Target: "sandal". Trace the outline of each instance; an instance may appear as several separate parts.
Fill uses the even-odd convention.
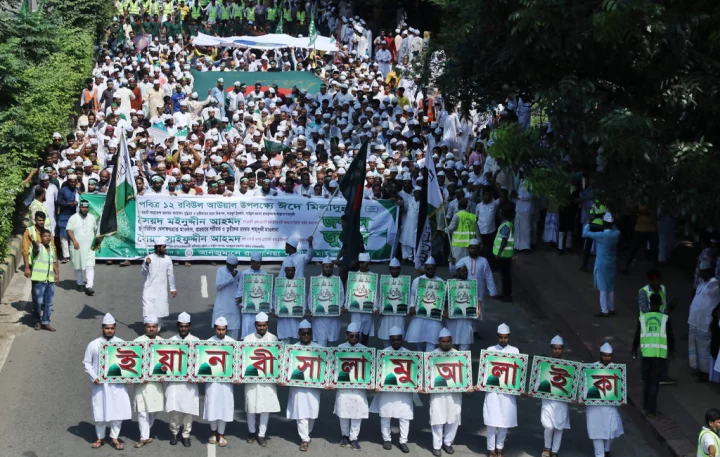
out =
[[[223,437],[218,440],[218,446],[221,447],[225,447],[229,444],[228,443],[224,437]]]
[[[98,449],[104,445],[106,441],[102,440],[98,440],[92,444],[91,448],[94,449]]]
[[[212,435],[210,439],[208,440],[208,444],[215,444],[217,443],[217,439],[215,435]]]
[[[189,262],[184,262],[184,266],[186,267],[190,267],[191,265],[191,263]]]
[[[141,440],[135,443],[134,448],[140,448],[147,444],[149,444],[153,442],[153,440],[154,439],[150,438],[146,440]]]
[[[118,440],[114,440],[110,442],[110,445],[116,450],[120,451],[124,450],[124,445]]]
[[[551,449],[544,448],[542,452],[541,457],[551,457],[550,450]]]
[[[307,452],[309,444],[309,442],[302,442],[299,448],[299,451],[303,452]]]

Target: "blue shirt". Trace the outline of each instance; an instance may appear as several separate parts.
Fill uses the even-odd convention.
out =
[[[173,105],[173,112],[179,112],[180,110],[180,102],[186,98],[186,94],[182,92],[178,93],[174,92],[171,97],[171,98]]]

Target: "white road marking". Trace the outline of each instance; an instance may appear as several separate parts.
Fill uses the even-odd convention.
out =
[[[201,294],[202,298],[208,298],[208,293],[207,276],[202,274],[201,279]]]
[[[418,407],[422,407],[423,405],[422,401],[421,401],[420,397],[417,393],[413,392],[413,401],[415,406]]]
[[[216,445],[214,444],[207,444],[207,453],[208,457],[216,457]]]

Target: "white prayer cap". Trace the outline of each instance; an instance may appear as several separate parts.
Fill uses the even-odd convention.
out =
[[[305,320],[303,320],[299,325],[299,329],[311,329],[312,327],[311,323],[309,321]]]
[[[353,333],[357,333],[360,332],[360,328],[359,324],[355,322],[351,322],[348,326],[347,328],[347,332]]]
[[[418,191],[422,191],[422,188],[420,186],[416,185],[414,186],[413,187],[413,192]],[[410,180],[413,178],[407,179],[407,178],[404,180]]]
[[[177,321],[179,323],[190,323],[191,321],[191,316],[187,312],[183,312],[179,314]]]
[[[89,160],[84,160],[83,163],[83,167],[91,166],[93,165],[91,161]]]
[[[436,265],[435,259],[431,256],[429,256],[425,262],[425,265]]]
[[[221,316],[217,318],[214,323],[215,326],[225,326],[225,328],[228,324],[228,323],[225,317]]]
[[[467,263],[466,262],[465,258],[464,258],[457,261],[456,266],[456,268],[462,268],[460,267],[469,268]]]
[[[452,337],[452,335],[448,328],[443,328],[440,332],[438,338],[451,337]]]
[[[229,254],[226,259],[226,263],[232,265],[238,265],[239,262],[237,256],[236,256],[233,254]]]
[[[389,265],[389,267],[401,267],[401,263],[400,262],[397,258],[393,257],[390,262]]]
[[[110,313],[106,313],[103,319],[102,324],[105,325],[113,325],[116,323],[115,319]]]
[[[358,261],[363,262],[370,262],[370,257],[369,253],[360,253],[358,257]]]
[[[399,335],[402,336],[403,334],[403,329],[398,326],[393,326],[389,331],[389,336],[395,336]]]
[[[607,212],[603,217],[603,221],[610,223],[614,223],[614,219],[611,213]]]
[[[299,245],[299,240],[296,236],[292,236],[287,239],[286,244],[287,244],[295,248]]]
[[[711,260],[705,259],[701,261],[699,266],[698,269],[701,270],[705,270],[712,269],[713,267]]]
[[[551,345],[564,345],[564,341],[562,337],[558,335],[556,335],[551,341]]]
[[[480,241],[478,239],[474,238],[470,240],[469,245],[472,246],[478,246],[480,245]]]
[[[497,329],[497,333],[503,335],[510,334],[510,327],[506,324],[502,323],[504,324],[499,325]]]
[[[322,264],[333,264],[332,259],[328,256],[327,256],[322,260]]]
[[[158,323],[158,319],[157,317],[152,315],[147,315],[149,316],[145,316],[143,319],[144,324],[156,324]]]
[[[255,322],[268,322],[268,315],[264,312],[259,312],[255,317]]]
[[[166,238],[163,236],[158,236],[160,237],[155,237],[154,241],[154,245],[166,245]]]
[[[253,252],[251,255],[251,261],[261,262],[262,260],[262,256],[261,252]]]
[[[611,354],[613,353],[613,349],[611,345],[610,344],[606,342],[601,346],[600,351],[602,353]]]

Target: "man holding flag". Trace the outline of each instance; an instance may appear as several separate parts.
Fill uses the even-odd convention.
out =
[[[341,236],[342,247],[338,255],[338,262],[342,257],[342,264],[340,274],[344,284],[347,279],[347,271],[353,267],[357,268],[357,263],[360,253],[365,251],[360,227],[362,203],[364,195],[365,171],[367,156],[368,143],[363,133],[362,137],[364,141],[359,152],[355,157],[348,168],[345,176],[339,184],[339,189],[347,202],[343,218],[343,228]]]
[[[435,164],[431,158],[426,158],[422,172],[424,185],[421,187],[419,212],[417,224],[417,233],[415,255],[414,257],[416,270],[422,270],[426,260],[432,255],[432,238],[437,229],[436,216],[436,212],[440,210],[443,203],[442,193],[439,186],[435,169]]]

